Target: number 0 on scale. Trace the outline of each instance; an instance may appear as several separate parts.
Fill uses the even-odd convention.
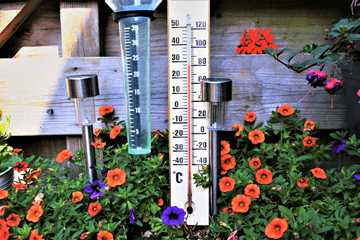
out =
[[[200,80],[209,77],[210,69],[209,33],[210,13],[210,0],[168,0],[168,61],[169,103],[169,116],[171,176],[171,205],[183,208],[187,213],[187,224],[192,225],[209,225],[209,190],[201,187],[196,187],[193,178],[193,173],[198,173],[199,169],[209,164],[208,141],[208,131],[206,128],[206,117],[207,113],[206,104],[201,101]]]

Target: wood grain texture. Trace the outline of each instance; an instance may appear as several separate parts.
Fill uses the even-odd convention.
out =
[[[65,78],[69,75],[90,73],[97,74],[99,79],[100,95],[95,98],[97,108],[103,105],[110,105],[114,106],[116,114],[121,120],[125,119],[124,97],[122,79],[121,59],[113,57],[97,57],[97,58],[43,59],[0,59],[0,66],[0,97],[5,112],[11,110],[12,122],[10,129],[14,135],[46,135],[81,134],[81,128],[76,125],[75,109],[73,100],[67,98]],[[320,123],[320,129],[337,129],[349,127],[344,88],[335,96],[334,107],[330,109],[331,103],[331,97],[322,89],[318,88],[314,89],[314,95],[310,94],[301,103],[297,103],[310,88],[305,79],[305,73],[299,74],[287,69],[268,55],[246,56],[236,55],[232,57],[226,56],[215,56],[211,58],[211,77],[225,77],[233,80],[233,100],[228,103],[227,120],[226,130],[231,130],[234,123],[242,122],[246,112],[251,111],[257,113],[259,121],[266,121],[277,106],[288,104],[301,110],[301,116]],[[168,118],[166,114],[168,101],[167,76],[167,57],[161,56],[152,56],[151,74],[151,106],[152,130],[164,130],[168,128]],[[53,109],[54,113],[50,115],[46,113],[46,109]],[[100,123],[96,123],[93,127],[101,127]],[[19,68],[23,71],[11,71]]]
[[[99,30],[98,9],[97,2],[60,2],[61,28],[62,50],[62,57],[78,57],[99,56],[100,52]]]
[[[26,3],[14,3],[16,4],[8,3],[0,5],[0,49],[4,45],[19,28],[44,0],[30,0]],[[8,14],[9,12],[13,12],[12,13]]]

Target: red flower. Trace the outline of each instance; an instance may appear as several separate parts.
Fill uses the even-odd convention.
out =
[[[307,137],[303,139],[303,143],[305,147],[310,147],[315,146],[315,143],[316,141],[314,137],[307,136],[309,137]]]
[[[251,198],[259,198],[260,192],[260,188],[255,184],[250,184],[246,186],[244,190],[245,191],[245,195]]]
[[[229,211],[229,215],[234,215],[234,212],[232,208],[231,207],[227,207],[223,209],[223,214],[227,213],[225,212],[228,211]]]
[[[0,206],[0,216],[4,215],[5,211],[5,206]]]
[[[90,144],[96,148],[101,149],[106,145],[106,143],[102,143],[101,140],[97,140],[96,143],[91,142],[93,143]]]
[[[105,115],[109,113],[112,113],[114,110],[112,106],[101,106],[98,111],[100,115],[104,116]]]
[[[265,230],[265,233],[267,237],[274,239],[280,239],[283,235],[286,230],[287,230],[288,226],[287,222],[285,219],[275,218],[268,224]]]
[[[71,157],[72,154],[70,150],[62,150],[61,153],[58,154],[56,158],[56,161],[61,163],[65,161],[66,160]]]
[[[0,239],[3,240],[7,240],[9,237],[9,229],[11,228],[7,227],[7,224],[5,220],[1,219],[0,220]]]
[[[298,186],[302,188],[307,187],[309,185],[308,180],[308,178],[305,178],[303,177],[297,181]]]
[[[220,191],[225,192],[231,191],[233,190],[236,183],[235,179],[234,179],[230,177],[225,177],[221,178],[219,182],[220,190]]]
[[[17,156],[19,155],[17,154],[23,150],[24,149],[13,149],[12,155],[13,154],[15,154]]]
[[[28,163],[26,162],[22,162],[18,161],[17,160],[16,165],[13,169],[20,173],[22,171],[26,171],[28,166]]]
[[[230,152],[230,144],[226,141],[221,141],[221,145],[223,148],[221,151],[221,156],[222,156]]]
[[[0,200],[5,198],[9,196],[9,195],[8,191],[1,189],[0,190]]]
[[[93,217],[97,215],[101,210],[102,208],[101,209],[101,204],[99,203],[90,203],[88,210],[89,214]]]
[[[288,105],[284,105],[282,106],[278,108],[277,107],[277,112],[281,114],[282,116],[286,116],[290,115],[294,113],[294,109],[290,106]]]
[[[100,231],[97,235],[97,240],[112,240],[114,239],[112,234],[110,232],[104,231]]]
[[[261,169],[257,171],[256,176],[256,181],[260,184],[270,184],[272,181],[273,176],[271,171],[267,169]]]
[[[29,240],[45,240],[41,237],[43,236],[38,235],[38,231],[37,230],[33,230],[31,233],[30,238]]]
[[[252,143],[256,145],[256,144],[264,142],[265,138],[265,137],[264,133],[260,130],[252,130],[249,134],[249,139],[250,139]]]
[[[121,132],[121,127],[117,125],[115,126],[114,126],[110,133],[110,137],[111,139],[115,139],[117,135]]]
[[[23,181],[27,182],[31,181],[35,179],[37,179],[38,176],[42,173],[42,169],[38,168],[37,170],[31,172],[29,176],[25,178],[25,180]]]
[[[126,177],[126,175],[122,169],[113,169],[108,172],[107,175],[106,179],[110,187],[114,187],[122,184],[125,183]]]
[[[260,158],[252,158],[249,163],[249,166],[252,166],[256,169],[260,168],[261,165]]]
[[[265,40],[261,40],[259,43],[261,46],[261,50],[268,49],[266,48],[271,48],[278,49],[278,46],[272,42],[274,35],[270,33],[272,29],[273,28],[267,28],[266,31],[260,29],[259,32],[263,35],[264,39]]]
[[[158,202],[157,206],[163,206],[164,202],[161,198],[157,200],[159,201]]]
[[[248,211],[249,210],[249,206],[251,202],[251,199],[245,195],[237,195],[237,196],[233,198],[232,203],[231,201],[233,211],[235,212],[239,212],[244,213]]]
[[[241,132],[242,130],[243,132],[243,126],[239,123],[235,124],[231,127],[235,130],[237,130],[236,134],[234,135],[236,136],[240,136]]]
[[[99,128],[95,128],[94,130],[94,134],[97,138],[99,135],[101,130]]]
[[[13,213],[11,214],[10,214],[6,220],[7,220],[7,225],[11,227],[15,226],[14,225],[18,226],[20,222],[21,219],[17,214]]]
[[[311,169],[310,172],[312,172],[315,177],[318,178],[325,179],[327,178],[326,174],[324,170],[320,168],[313,168],[315,169]]]
[[[304,124],[304,128],[310,128],[308,129],[313,130],[315,126],[315,123],[313,121],[309,120],[307,120]]]
[[[229,154],[226,154],[221,157],[221,165],[223,169],[227,171],[228,170],[234,168],[236,165],[235,158],[233,157]]]
[[[83,197],[83,196],[82,192],[78,191],[76,191],[72,193],[72,199],[73,203],[76,203],[81,201]]]
[[[248,122],[254,122],[257,117],[257,114],[252,112],[247,112],[245,116],[245,121]]]
[[[26,217],[27,220],[33,222],[38,222],[40,217],[42,216],[43,212],[43,210],[41,206],[37,204],[37,205],[32,206],[28,211]]]

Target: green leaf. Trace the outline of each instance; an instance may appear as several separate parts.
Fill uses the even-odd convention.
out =
[[[305,65],[303,66],[316,64],[323,61],[322,59],[314,58],[310,59],[309,59],[305,61],[301,64]]]
[[[291,53],[286,57],[286,61],[290,62],[291,59],[300,53],[302,52],[293,52]]]
[[[340,58],[342,56],[339,54],[333,54],[326,56],[326,57],[323,62],[323,64],[328,64],[334,62]]]
[[[317,234],[327,232],[333,229],[333,226],[323,226],[325,227],[321,227],[319,231],[318,230]]]
[[[154,214],[156,214],[156,213],[159,209],[159,208],[156,203],[152,203],[150,207],[151,212]]]
[[[289,47],[287,47],[283,49],[276,53],[277,56],[281,55],[283,52],[291,50]]]
[[[333,46],[331,45],[323,45],[325,46],[320,46],[318,47],[309,54],[314,57],[320,54],[320,55],[322,54],[330,48]]]
[[[353,41],[360,40],[360,34],[348,34],[344,37],[346,37],[346,39],[350,40],[348,41]]]
[[[284,217],[289,218],[292,220],[294,219],[294,216],[292,212],[287,208],[285,206],[279,205],[278,207],[281,213]]]

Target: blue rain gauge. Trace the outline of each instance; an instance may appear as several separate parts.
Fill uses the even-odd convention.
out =
[[[125,97],[126,113],[127,139],[129,145],[128,150],[130,154],[146,154],[151,152],[151,142],[150,87],[150,21],[155,19],[155,10],[163,0],[105,0],[109,7],[114,11],[113,16],[114,21],[119,23],[120,43],[123,71],[123,77]]]

